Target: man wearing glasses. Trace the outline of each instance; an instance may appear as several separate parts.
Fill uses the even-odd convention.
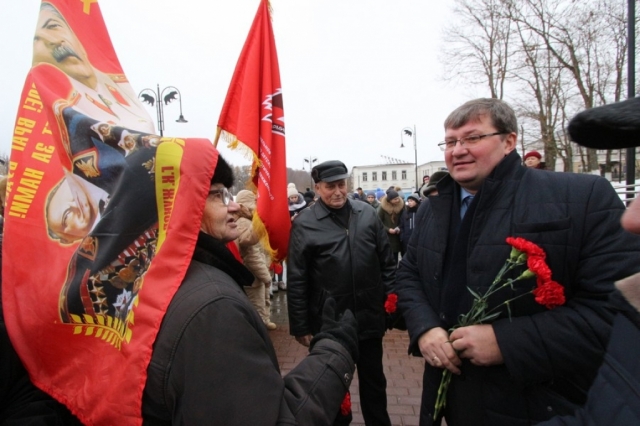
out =
[[[639,270],[640,239],[622,230],[619,223],[624,206],[608,181],[597,176],[550,172],[524,167],[516,149],[518,125],[514,111],[503,101],[496,99],[471,100],[453,111],[445,121],[445,140],[440,143],[450,175],[437,182],[438,194],[422,204],[416,219],[416,228],[399,268],[397,278],[398,304],[405,318],[410,336],[410,353],[425,358],[420,425],[440,424],[443,414],[449,426],[472,425],[528,425],[562,414],[570,414],[585,401],[586,393],[602,360],[610,332],[613,314],[607,302],[615,281]],[[537,303],[529,292],[536,286],[536,277],[520,280],[494,294],[487,309],[521,296],[499,311],[501,315],[485,324],[456,328],[460,315],[468,312],[473,301],[472,293],[485,294],[509,255],[512,248],[505,241],[507,237],[522,237],[540,246],[545,252],[552,279],[563,286],[567,303],[550,311]],[[436,397],[444,368],[453,373],[443,413],[434,419]],[[514,279],[524,271],[517,269],[510,278]]]

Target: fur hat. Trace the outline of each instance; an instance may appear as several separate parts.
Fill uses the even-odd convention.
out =
[[[430,177],[429,183],[423,191],[423,196],[427,197],[438,188],[436,188],[437,183],[449,174],[449,171],[439,170],[432,174]]]
[[[399,196],[398,192],[394,189],[388,189],[386,192],[387,201],[389,201],[393,200]]]
[[[287,196],[290,197],[298,195],[299,192],[298,191],[294,183],[289,183],[287,189]]]
[[[525,160],[530,157],[535,157],[541,160],[541,154],[538,152],[534,150],[532,151],[530,151],[524,155],[523,160]]]
[[[234,179],[233,170],[220,154],[219,154],[215,170],[213,175],[211,179],[211,184],[221,183],[225,187],[230,189],[233,185]]]

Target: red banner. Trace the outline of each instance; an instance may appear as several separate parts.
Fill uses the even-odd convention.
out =
[[[97,1],[50,0],[41,4],[34,42],[34,64],[27,77],[18,111],[10,158],[3,254],[3,307],[10,338],[35,384],[69,407],[86,424],[141,425],[141,402],[152,346],[167,307],[186,272],[198,234],[203,209],[218,154],[211,142],[203,139],[186,140],[156,137],[152,121],[126,80],[112,46]]]
[[[275,258],[281,260],[286,256],[290,229],[287,196],[285,134],[282,93],[277,55],[268,1],[262,0],[237,64],[232,79],[218,123],[218,127],[224,139],[230,142],[230,148],[236,148],[240,142],[250,149],[253,154],[252,182],[257,191],[257,213],[254,217],[254,227],[258,233],[268,234],[268,242]]]

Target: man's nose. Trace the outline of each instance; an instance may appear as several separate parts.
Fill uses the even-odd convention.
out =
[[[452,154],[455,155],[459,155],[464,154],[468,151],[466,146],[461,143],[463,142],[459,141],[455,144],[455,145],[452,151]]]
[[[60,45],[63,41],[62,37],[57,36],[49,31],[40,30],[36,32],[35,40],[43,42],[47,47]]]

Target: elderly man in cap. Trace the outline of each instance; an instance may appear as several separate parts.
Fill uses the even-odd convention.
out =
[[[619,227],[624,206],[608,181],[598,176],[570,173],[554,173],[525,167],[516,151],[518,126],[515,113],[509,105],[499,99],[478,99],[465,103],[450,114],[444,124],[445,136],[441,146],[450,175],[443,178],[437,185],[438,195],[423,202],[416,219],[417,225],[397,273],[398,305],[405,319],[410,337],[410,352],[425,359],[420,425],[441,424],[442,414],[449,426],[524,426],[547,420],[557,414],[568,415],[584,404],[587,391],[595,377],[610,336],[614,313],[607,299],[614,289],[614,281],[640,271],[640,239]],[[551,279],[561,285],[567,302],[550,310],[535,300],[531,292],[537,285],[536,276],[520,279],[490,296],[485,312],[499,313],[495,319],[459,326],[460,315],[468,313],[476,295],[485,295],[512,251],[506,237],[521,237],[539,246],[545,253]],[[434,409],[444,369],[452,373],[443,412]],[[517,278],[524,270],[515,268],[507,278]]]
[[[328,297],[336,299],[338,313],[350,309],[357,316],[360,357],[357,363],[362,414],[367,425],[391,425],[387,411],[386,384],[382,363],[382,341],[385,331],[385,295],[393,291],[395,267],[384,227],[378,218],[375,209],[365,203],[348,200],[346,180],[349,174],[345,165],[339,161],[327,161],[312,168],[312,175],[319,200],[312,206],[302,211],[292,225],[287,265],[288,289],[288,307],[290,332],[300,344],[308,346],[313,336],[320,331],[322,307]]]

